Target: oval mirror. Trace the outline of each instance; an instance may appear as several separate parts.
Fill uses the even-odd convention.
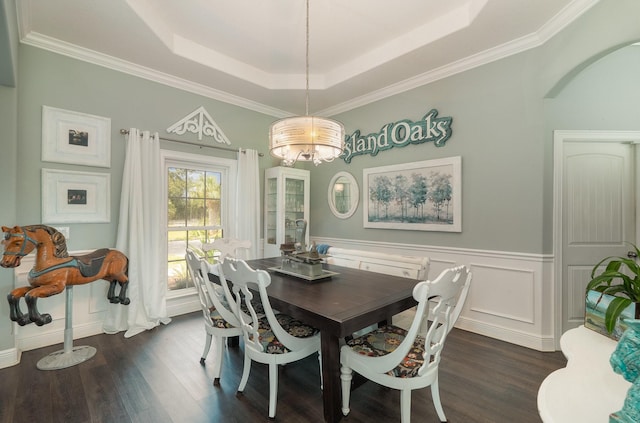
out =
[[[328,200],[329,206],[334,215],[339,218],[344,219],[348,218],[353,215],[358,206],[359,196],[359,191],[357,183],[352,174],[342,171],[336,174],[331,180],[328,190]]]

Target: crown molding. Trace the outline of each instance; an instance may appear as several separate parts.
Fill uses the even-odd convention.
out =
[[[318,115],[332,116],[341,113],[381,100],[388,97],[420,87],[498,60],[540,45],[540,39],[535,33],[499,46],[448,64],[435,69],[390,85],[386,87],[329,108],[317,112]]]
[[[317,112],[318,115],[331,116],[351,110],[437,81],[542,45],[600,1],[598,0],[575,0],[564,8],[536,32],[441,67],[390,85]],[[278,118],[291,116],[290,112],[275,108],[194,82],[87,49],[31,31],[28,10],[23,6],[17,8],[18,27],[22,43],[138,77],[192,93]]]
[[[291,116],[290,112],[271,107],[200,84],[149,68],[88,49],[83,48],[36,32],[29,32],[21,37],[21,42],[25,44],[40,48],[59,54],[124,73],[213,99],[268,115],[281,118]]]
[[[411,90],[472,69],[542,45],[596,4],[600,0],[575,0],[564,8],[536,32],[530,34],[501,45],[440,67],[416,76],[412,77],[329,108],[317,112],[318,115],[331,116],[351,110],[397,94]]]
[[[586,12],[601,0],[575,0],[569,4],[547,22],[537,33],[543,43],[545,43],[554,36]]]

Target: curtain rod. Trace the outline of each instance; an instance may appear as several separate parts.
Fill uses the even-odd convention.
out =
[[[226,147],[211,145],[201,144],[193,142],[186,141],[174,139],[159,137],[160,140],[178,143],[202,147],[225,150],[226,151],[230,151],[237,152],[239,149]],[[120,129],[120,134],[125,135],[129,135],[129,130],[125,129]],[[262,153],[258,153],[259,157],[263,157],[265,155]],[[244,149],[242,152],[245,153]]]

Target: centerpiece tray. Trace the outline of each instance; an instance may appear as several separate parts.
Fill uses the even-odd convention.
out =
[[[283,269],[280,267],[270,267],[269,270],[275,271],[275,272],[295,277],[303,279],[308,281],[312,281],[323,280],[339,274],[339,273],[331,271],[325,270],[323,269],[321,275],[310,276]]]

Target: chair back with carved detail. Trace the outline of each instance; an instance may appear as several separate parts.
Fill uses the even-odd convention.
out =
[[[350,390],[353,371],[381,385],[401,391],[401,414],[403,423],[408,423],[410,419],[411,403],[411,391],[430,386],[434,405],[440,421],[445,422],[446,418],[440,400],[438,382],[438,369],[446,338],[458,317],[466,299],[472,276],[464,265],[444,270],[435,280],[419,282],[413,290],[413,295],[418,304],[414,319],[408,330],[391,325],[384,326],[362,336],[348,341],[341,349],[341,363],[343,406],[342,411],[345,416],[349,413]]]
[[[238,391],[243,392],[247,383],[252,361],[269,364],[269,417],[274,419],[276,410],[278,365],[294,362],[320,351],[320,335],[318,330],[286,314],[273,312],[266,289],[272,283],[269,273],[263,270],[254,270],[243,260],[227,258],[219,265],[221,283],[231,285],[235,303],[239,305],[235,310],[243,332],[245,348],[245,358],[243,374]],[[263,311],[262,316],[256,311],[255,304],[261,304]],[[248,311],[243,314],[243,309]]]

